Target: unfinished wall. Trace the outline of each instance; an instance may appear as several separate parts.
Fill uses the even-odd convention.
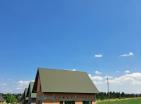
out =
[[[82,102],[75,102],[75,104],[82,104]]]

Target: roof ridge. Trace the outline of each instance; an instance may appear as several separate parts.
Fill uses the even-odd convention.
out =
[[[87,72],[77,70],[73,71],[73,69],[67,69],[55,68],[48,68],[42,67],[38,67],[38,70],[46,70],[59,71],[63,71],[74,72],[87,73]]]

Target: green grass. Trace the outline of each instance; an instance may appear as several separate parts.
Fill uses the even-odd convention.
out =
[[[129,99],[113,99],[108,101],[108,100],[103,101],[99,101],[95,104],[141,104],[141,98],[131,98]]]

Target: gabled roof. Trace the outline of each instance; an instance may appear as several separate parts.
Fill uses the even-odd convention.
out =
[[[24,97],[28,96],[27,95],[27,90],[29,89],[25,88],[24,93]]]
[[[28,87],[27,94],[26,96],[32,98],[36,98],[36,93],[34,93],[32,92],[33,88],[34,82],[30,82]]]
[[[42,92],[50,92],[67,93],[97,93],[99,92],[96,87],[93,83],[91,79],[89,77],[87,73],[78,71],[59,70],[55,69],[42,68],[38,68],[38,69],[33,90],[34,91],[36,92],[37,84],[37,80],[39,76],[41,83],[41,88]]]
[[[27,90],[29,89],[25,88],[24,92],[21,97],[21,100],[26,100],[27,92]]]

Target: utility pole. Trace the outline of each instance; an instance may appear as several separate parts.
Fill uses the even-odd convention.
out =
[[[109,79],[107,75],[107,90],[108,100],[110,103],[110,96],[109,83]]]

